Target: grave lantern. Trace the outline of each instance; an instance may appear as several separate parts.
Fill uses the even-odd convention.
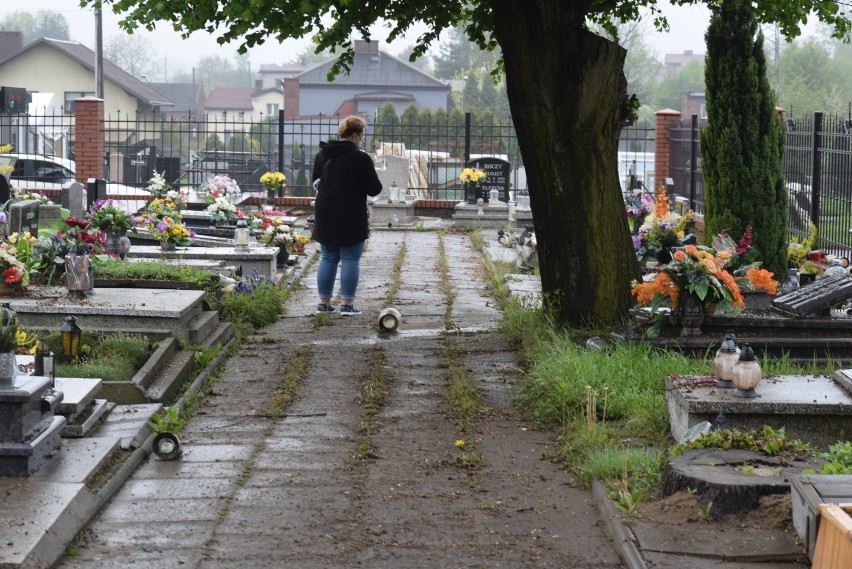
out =
[[[399,188],[394,180],[392,181],[389,189],[389,203],[399,203]]]
[[[722,388],[734,388],[733,377],[733,367],[739,359],[737,352],[736,345],[731,334],[726,333],[720,348],[716,353],[714,360],[715,375],[718,378],[717,387]]]
[[[63,361],[70,361],[75,359],[79,356],[82,331],[76,322],[76,317],[72,316],[67,316],[64,323],[60,328],[62,344],[62,357]]]
[[[54,375],[54,354],[50,350],[47,344],[43,341],[39,341],[37,345],[34,360],[34,375],[36,376],[51,377],[51,386],[53,385]]]
[[[742,349],[738,360],[733,367],[733,382],[736,387],[733,395],[737,397],[748,398],[752,398],[756,397],[755,388],[761,380],[762,373],[753,351],[749,345],[745,344]]]
[[[244,218],[237,221],[234,233],[234,242],[235,250],[240,251],[246,251],[249,247],[249,228]]]

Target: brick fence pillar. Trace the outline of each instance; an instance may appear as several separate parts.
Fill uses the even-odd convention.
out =
[[[669,177],[670,173],[671,148],[670,139],[670,126],[672,123],[680,120],[682,116],[680,112],[672,109],[665,109],[655,113],[656,120],[655,129],[656,134],[654,178],[657,187],[653,189],[656,194],[657,189],[665,185],[665,178]]]
[[[85,184],[89,178],[104,178],[104,139],[103,135],[104,103],[102,99],[94,97],[84,97],[75,100],[75,145],[76,180]]]

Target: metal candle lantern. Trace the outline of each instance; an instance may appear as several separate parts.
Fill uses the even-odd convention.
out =
[[[237,221],[234,233],[234,242],[235,250],[240,251],[246,251],[249,247],[249,230],[248,225],[244,218]]]
[[[731,334],[726,334],[720,348],[716,353],[714,360],[715,375],[718,378],[717,387],[724,388],[731,388],[735,387],[733,381],[733,367],[739,359],[736,347]]]
[[[733,395],[738,397],[747,398],[752,398],[757,396],[754,388],[758,385],[762,376],[762,372],[751,347],[746,343],[742,349],[738,360],[733,367],[733,381],[736,387]]]
[[[72,316],[67,316],[64,323],[60,328],[62,344],[62,357],[63,361],[70,361],[76,359],[79,355],[82,330],[76,323],[76,317]]]

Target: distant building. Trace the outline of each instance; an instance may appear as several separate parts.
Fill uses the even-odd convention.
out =
[[[707,120],[706,99],[705,92],[688,92],[682,94],[682,116],[684,120],[689,120],[692,115],[696,115],[700,120]]]
[[[666,75],[670,77],[679,74],[686,65],[693,61],[704,63],[705,58],[705,54],[694,54],[691,50],[687,50],[680,54],[667,54],[664,56],[664,60]]]
[[[95,52],[78,42],[41,38],[24,46],[20,44],[22,37],[11,34],[0,39],[5,50],[0,52],[0,85],[24,88],[31,92],[55,93],[66,114],[73,113],[75,99],[95,95],[94,84]],[[137,113],[143,118],[157,116],[163,107],[173,106],[173,102],[157,91],[105,59],[103,63],[104,95],[104,110],[108,115],[117,111],[133,116]]]
[[[260,78],[255,86],[259,89],[266,89],[278,87],[282,89],[287,79],[294,77],[307,69],[310,65],[302,64],[261,64],[258,73]]]
[[[354,58],[350,73],[337,75],[331,83],[326,76],[338,57],[311,67],[291,77],[284,78],[284,104],[285,118],[292,119],[311,116],[361,114],[375,116],[377,109],[388,102],[393,103],[399,115],[411,102],[421,109],[446,109],[450,85],[379,49],[379,43],[357,40],[354,44]]]
[[[167,120],[183,121],[192,119],[196,120],[205,114],[205,98],[203,86],[197,83],[186,83],[150,82],[146,84],[174,103],[169,106],[163,106],[161,110],[162,117]]]

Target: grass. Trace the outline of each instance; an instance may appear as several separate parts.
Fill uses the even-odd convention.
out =
[[[525,413],[539,425],[548,430],[560,441],[559,459],[575,472],[581,482],[588,483],[594,478],[602,479],[613,492],[613,497],[628,510],[658,488],[664,453],[672,444],[665,398],[665,377],[676,374],[709,375],[713,373],[712,353],[693,359],[680,353],[663,351],[647,345],[617,344],[605,352],[585,349],[585,340],[592,336],[608,337],[607,329],[573,329],[557,330],[547,309],[534,307],[509,296],[505,281],[508,268],[486,261],[486,272],[494,295],[504,314],[500,329],[512,340],[526,369],[526,375],[516,387],[517,400]],[[832,373],[835,364],[821,365],[816,362],[802,366],[785,356],[777,359],[764,358],[761,364],[764,374],[813,374]]]
[[[106,381],[129,381],[147,360],[152,352],[152,347],[147,339],[139,335],[119,334],[107,336],[95,335],[84,333],[81,339],[81,356],[76,362],[56,364],[55,372],[58,377],[77,377],[100,378]],[[62,354],[60,334],[56,332],[42,338],[54,353]]]
[[[439,257],[437,265],[437,269],[440,275],[439,289],[445,297],[446,305],[444,317],[445,324],[445,328],[449,330],[453,328],[452,313],[455,297],[455,293],[449,278],[449,267],[444,244],[443,233],[438,233],[438,247]]]
[[[405,241],[403,241],[396,256],[392,272],[392,280],[389,289],[386,302],[387,302],[388,306],[393,306],[399,293],[402,267],[404,263],[407,251],[407,245]]]
[[[283,415],[288,407],[295,399],[298,385],[306,373],[312,356],[311,348],[303,347],[298,349],[288,363],[282,377],[278,387],[271,401],[268,412],[273,415]]]
[[[282,285],[276,284],[263,277],[257,277],[248,281],[245,286],[236,288],[233,292],[224,294],[220,300],[222,316],[233,323],[238,335],[242,337],[253,331],[266,326],[275,322],[283,311],[284,303],[289,295],[289,289]]]
[[[95,257],[94,262],[96,277],[106,278],[143,279],[191,282],[202,286],[210,284],[210,272],[185,266],[172,265],[158,261],[144,261],[131,263],[101,255]]]

